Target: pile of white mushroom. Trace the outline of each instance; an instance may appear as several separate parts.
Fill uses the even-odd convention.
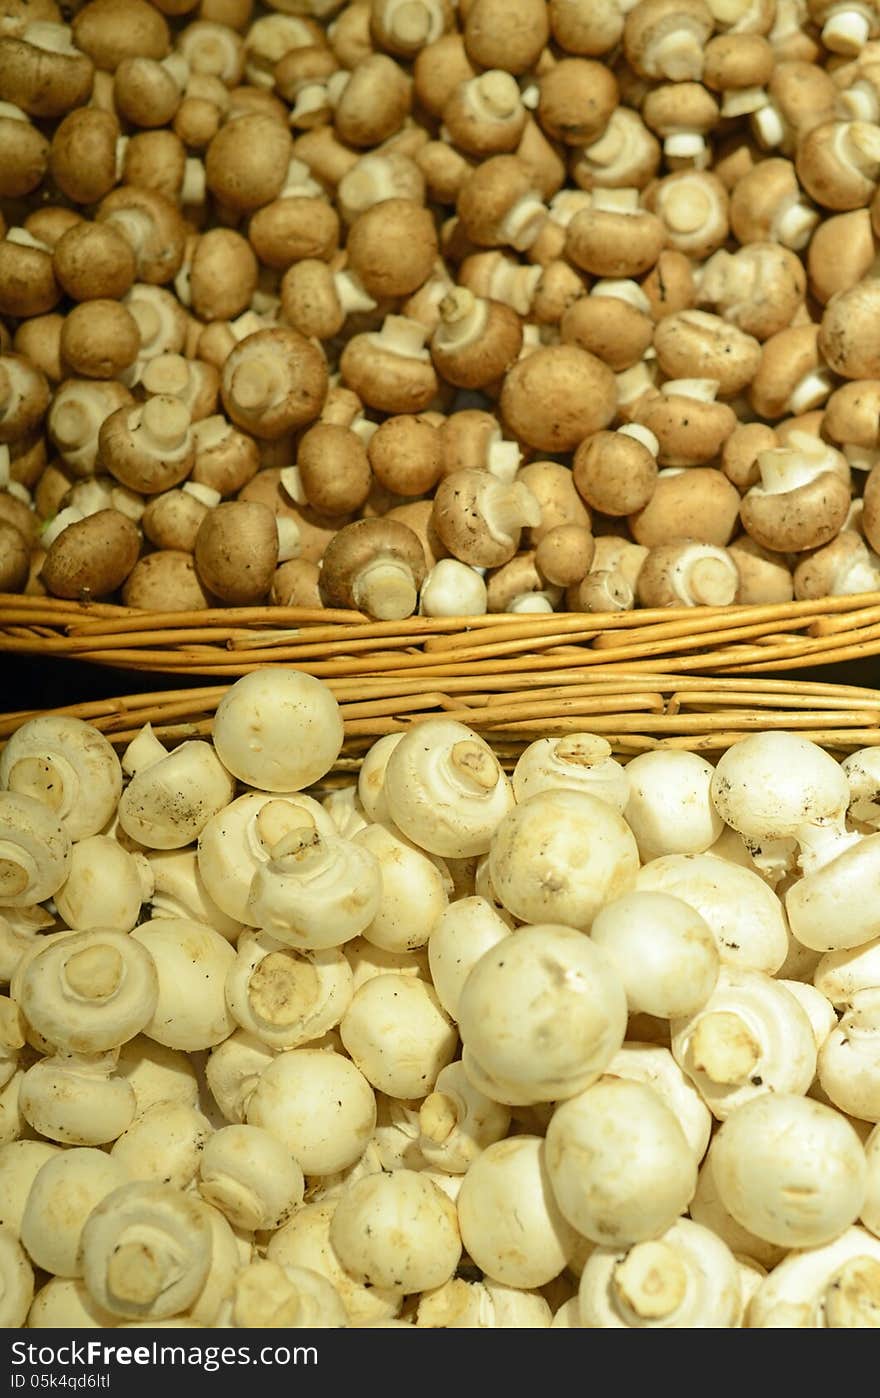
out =
[[[656,750],[619,764],[603,739],[587,734],[532,742],[508,776],[478,733],[441,715],[377,741],[348,785],[327,780],[343,747],[343,727],[333,694],[313,676],[281,668],[248,674],[221,698],[212,738],[168,749],[145,727],[120,757],[94,727],[49,713],[23,723],[0,757],[0,1113],[0,1325],[8,1327],[416,1327],[429,1328],[872,1327],[880,1321],[880,902],[880,748],[857,751],[842,762],[795,733],[753,734],[712,762],[685,750]]]

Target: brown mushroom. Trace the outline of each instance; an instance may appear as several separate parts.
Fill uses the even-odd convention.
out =
[[[416,610],[419,590],[427,571],[424,549],[413,531],[399,521],[387,519],[362,519],[345,526],[333,537],[324,553],[319,582],[321,596],[326,606],[361,610],[381,620],[397,620],[409,616]]]
[[[253,605],[265,599],[269,591],[278,561],[278,531],[272,510],[262,502],[237,500],[223,503],[205,514],[196,536],[194,553],[196,570],[202,585],[223,602],[235,606]]]
[[[513,365],[505,378],[500,400],[501,415],[508,429],[525,445],[552,452],[570,450],[591,433],[606,427],[614,416],[617,398],[616,385],[612,371],[596,357],[574,345],[558,345],[537,349]]]
[[[327,366],[321,350],[294,328],[274,327],[246,336],[228,356],[222,371],[221,393],[225,411],[235,424],[258,437],[273,440],[315,419],[320,412],[328,387]]]
[[[122,600],[124,605],[153,612],[203,610],[214,605],[215,601],[206,590],[199,579],[192,554],[168,549],[162,549],[139,558],[122,587]]]
[[[140,552],[140,537],[136,526],[127,516],[114,509],[104,509],[71,524],[55,537],[47,552],[40,576],[49,593],[58,597],[75,600],[106,597],[116,591],[132,571]]]

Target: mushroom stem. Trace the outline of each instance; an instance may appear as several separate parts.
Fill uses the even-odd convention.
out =
[[[681,1305],[687,1291],[687,1275],[684,1263],[671,1246],[659,1241],[646,1241],[634,1246],[614,1271],[613,1284],[618,1300],[632,1313],[643,1320],[660,1320],[672,1315]]]
[[[129,1236],[114,1251],[108,1263],[107,1281],[110,1292],[122,1302],[130,1305],[149,1307],[159,1295],[183,1275],[180,1259],[169,1245],[167,1239],[150,1227],[129,1230]]]
[[[499,234],[513,247],[520,252],[526,250],[536,238],[541,226],[547,217],[547,210],[536,193],[528,193],[519,199],[512,205],[499,225]]]
[[[134,776],[154,765],[169,755],[164,746],[154,735],[152,727],[148,722],[127,747],[122,758],[122,770],[129,776]]]
[[[68,960],[64,968],[64,978],[70,990],[79,997],[92,1000],[104,999],[114,994],[121,984],[124,971],[123,959],[118,950],[112,946],[99,944],[79,951]]]
[[[831,15],[823,27],[821,36],[824,46],[835,54],[857,55],[868,40],[870,33],[870,22],[863,12],[855,9],[841,9]]]
[[[490,533],[495,537],[512,535],[524,527],[537,527],[541,521],[541,507],[537,499],[523,482],[514,482],[508,486],[501,482],[495,482],[486,488],[484,496],[484,519]]]
[[[478,792],[493,791],[498,781],[498,767],[490,752],[478,741],[465,739],[453,745],[449,756],[457,778]]]
[[[458,1115],[453,1100],[445,1093],[436,1090],[424,1099],[419,1111],[419,1126],[421,1134],[438,1145],[448,1139],[458,1122]]]
[[[255,818],[255,827],[258,840],[274,856],[280,844],[292,836],[303,843],[316,835],[315,821],[309,812],[287,801],[271,800],[262,807]],[[295,842],[289,849],[281,849],[280,854],[286,854],[301,846]]]
[[[719,1010],[704,1015],[698,1022],[690,1043],[690,1051],[695,1068],[706,1075],[712,1083],[731,1086],[744,1083],[755,1071],[761,1056],[760,1045],[745,1021],[736,1012]]]
[[[441,321],[443,347],[460,348],[477,341],[484,332],[488,315],[488,306],[485,300],[478,299],[467,288],[456,287],[444,297],[439,306]]]
[[[417,606],[418,594],[410,569],[402,561],[380,556],[366,564],[354,582],[353,591],[356,606],[379,620],[400,620],[411,615]]]

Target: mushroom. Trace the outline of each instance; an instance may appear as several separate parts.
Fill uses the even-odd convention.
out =
[[[635,882],[636,891],[663,892],[687,903],[703,918],[712,930],[722,962],[731,966],[774,974],[781,966],[788,952],[788,931],[782,903],[755,870],[710,853],[665,855],[651,860],[639,870]]]
[[[445,548],[460,561],[479,567],[496,567],[514,558],[523,526],[536,527],[541,524],[542,514],[539,501],[525,482],[517,480],[509,484],[497,479],[488,470],[464,469],[451,472],[441,481],[435,494],[431,522]]]
[[[538,348],[514,364],[505,377],[500,400],[501,415],[509,431],[525,445],[550,452],[571,450],[592,433],[607,427],[614,415],[617,402],[617,391],[612,371],[595,356],[573,344],[561,344]]]
[[[302,824],[273,841],[272,832],[268,836],[269,859],[254,870],[245,910],[245,920],[256,925],[287,946],[308,950],[332,948],[366,931],[381,908],[381,881],[376,859],[361,844],[324,833],[305,815]],[[267,827],[273,802],[256,819]]]
[[[515,916],[535,924],[554,920],[587,931],[600,907],[632,886],[639,866],[636,840],[620,814],[607,803],[587,791],[562,788],[540,791],[518,804],[503,817],[493,835],[489,851],[489,865],[493,885],[504,906]]]
[[[152,888],[148,901],[153,917],[184,917],[211,926],[233,943],[241,932],[241,922],[230,917],[219,908],[209,895],[199,870],[197,853],[195,849],[148,851],[147,861]]]
[[[267,505],[259,500],[225,501],[206,512],[196,534],[194,545],[194,559],[197,576],[203,587],[229,605],[244,606],[257,604],[268,594],[279,559],[280,531],[283,527]]]
[[[513,790],[488,745],[466,726],[448,719],[424,719],[392,749],[385,772],[384,792],[392,820],[406,836],[430,853],[459,858],[487,852],[497,825],[514,804]]]
[[[697,1162],[675,1114],[652,1088],[636,1081],[608,1078],[594,1083],[556,1107],[547,1129],[545,1144],[546,1169],[552,1193],[564,1218],[582,1236],[601,1245],[642,1244],[671,1226],[686,1208],[696,1188]]]
[[[209,1048],[219,1043],[232,1031],[233,1023],[226,1006],[224,991],[226,975],[235,958],[234,950],[220,933],[203,924],[184,918],[153,918],[141,924],[129,935],[151,955],[158,978],[158,998],[154,1012],[142,1031],[149,1037],[169,1047],[192,1051]]]
[[[488,1144],[471,1165],[464,1178],[457,1205],[462,1242],[469,1257],[489,1278],[516,1287],[539,1287],[552,1280],[565,1266],[575,1246],[576,1233],[563,1215],[552,1190],[549,1169],[550,1153],[541,1137],[521,1135],[512,1139]]]
[[[226,996],[231,1013],[242,1027],[262,1042],[277,1050],[297,1048],[322,1035],[339,1023],[352,995],[352,970],[342,951],[336,948],[297,952],[264,932],[255,933],[247,930],[239,937],[236,960],[227,975]]]
[[[17,1001],[32,1028],[56,1048],[69,1053],[94,1053],[116,1048],[142,1030],[153,1017],[158,999],[158,982],[151,956],[125,933],[106,930],[79,931],[59,941],[52,939],[29,960],[22,974],[16,973]]]
[[[837,1238],[819,1247],[791,1251],[759,1286],[749,1307],[748,1322],[750,1328],[863,1328],[873,1314],[877,1272],[880,1256],[877,1239],[863,1228],[855,1226],[847,1229]]]
[[[123,764],[131,778],[119,801],[118,816],[121,827],[133,840],[150,849],[178,849],[189,844],[199,836],[209,820],[228,805],[234,795],[234,781],[209,744],[201,741],[186,741],[169,753],[156,739],[146,754],[141,757],[136,738],[123,757]]]
[[[442,1068],[435,1081],[434,1090],[423,1101],[419,1110],[419,1149],[424,1159],[435,1168],[454,1175],[464,1174],[487,1147],[505,1137],[510,1124],[510,1113],[505,1107],[493,1101],[472,1086],[460,1062],[453,1062]]]
[[[558,738],[539,739],[528,745],[517,760],[512,775],[512,784],[517,801],[522,802],[541,792],[565,788],[581,791],[605,801],[622,815],[629,798],[629,784],[625,768],[611,756],[611,745],[603,738],[586,732]]]
[[[434,366],[446,381],[460,388],[473,389],[484,388],[502,378],[518,357],[523,341],[522,323],[516,313],[502,302],[477,298],[466,287],[456,287],[443,298],[439,305],[439,322],[431,337],[430,348]]]
[[[301,1048],[277,1054],[260,1075],[247,1104],[247,1124],[264,1128],[285,1146],[306,1175],[325,1175],[345,1168],[358,1160],[369,1140],[375,1124],[375,1098],[370,1084],[351,1060],[331,1050]]]
[[[0,788],[37,800],[47,807],[61,823],[71,841],[80,841],[101,831],[114,814],[122,789],[122,775],[119,760],[109,742],[94,726],[76,718],[60,715],[44,715],[27,721],[8,739],[0,756]]]
[[[783,1092],[769,1093],[738,1107],[723,1124],[712,1145],[713,1173],[721,1200],[736,1220],[755,1234],[788,1248],[814,1248],[831,1241],[856,1221],[864,1202],[867,1172],[864,1150],[858,1136],[841,1114],[817,1101]],[[821,1154],[815,1154],[815,1142],[821,1142]]]
[[[55,1152],[45,1160],[34,1176],[21,1219],[21,1241],[32,1261],[43,1270],[56,1277],[79,1278],[83,1273],[81,1230],[93,1208],[104,1198],[126,1182],[126,1170],[102,1150],[74,1148]]]
[[[170,1184],[182,1191],[188,1191],[196,1178],[202,1153],[214,1130],[205,1116],[192,1104],[180,1101],[160,1101],[143,1110],[113,1144],[110,1155],[123,1165],[129,1178]]]
[[[397,520],[366,518],[343,526],[329,543],[324,553],[319,581],[320,592],[326,606],[362,610],[382,620],[396,620],[411,615],[416,609],[418,593],[427,572],[424,550],[418,538],[409,527]]]
[[[136,1102],[133,1090],[126,1080],[115,1072],[117,1050],[106,1053],[84,1054],[59,1052],[41,1059],[26,1071],[20,1085],[19,1100],[22,1116],[36,1132],[52,1140],[79,1146],[102,1145],[114,1140],[130,1125],[135,1113]]]
[[[327,686],[309,675],[292,669],[255,671],[233,684],[221,699],[214,718],[213,742],[220,760],[233,775],[264,792],[297,792],[319,780],[333,765],[342,747],[343,731],[338,705]],[[291,722],[295,727],[296,743],[291,742]]]
[[[842,455],[813,435],[795,430],[786,445],[757,453],[762,483],[751,487],[743,498],[740,515],[746,531],[762,547],[781,552],[801,552],[827,543],[842,529],[850,504],[848,467]]]
[[[198,1297],[210,1270],[212,1235],[206,1212],[195,1198],[161,1182],[134,1180],[121,1185],[102,1198],[87,1218],[81,1237],[84,1281],[93,1299],[112,1314],[132,1318],[147,1318],[153,1322],[180,1313]]]
[[[403,1297],[400,1291],[363,1285],[343,1266],[330,1240],[330,1229],[336,1206],[336,1199],[330,1199],[303,1205],[268,1241],[267,1258],[283,1267],[301,1267],[317,1273],[333,1285],[345,1308],[350,1326],[362,1327],[389,1322],[400,1310]]]
[[[321,349],[291,327],[276,327],[245,336],[231,352],[223,365],[221,391],[225,410],[235,425],[262,439],[275,440],[294,429],[314,420],[319,414],[327,392],[327,369]]]
[[[14,104],[30,115],[39,118],[60,117],[87,102],[94,78],[94,64],[76,41],[76,34],[65,24],[37,19],[32,23],[26,23],[19,34],[5,33],[0,38],[0,82],[5,100]]]
[[[767,974],[723,965],[711,996],[694,1014],[672,1023],[671,1051],[680,1067],[691,1078],[713,1115],[723,1121],[751,1100],[771,1094],[804,1094],[814,1079],[816,1068],[816,1048],[810,1020],[795,997]]]
[[[660,891],[638,891],[625,894],[605,905],[594,920],[589,936],[609,956],[624,984],[630,1014],[647,1013],[667,1020],[695,1013],[711,995],[719,974],[720,958],[712,931],[700,914],[682,900]]]
[[[356,990],[340,1022],[340,1035],[346,1051],[369,1083],[376,1089],[398,1099],[414,1099],[428,1094],[433,1088],[439,1071],[451,1061],[457,1049],[458,1037],[455,1027],[443,1008],[433,987],[418,977],[389,973],[370,977]]]
[[[622,982],[607,957],[580,932],[561,925],[539,924],[525,928],[487,949],[469,972],[459,999],[458,1022],[464,1048],[461,1062],[473,1086],[495,1101],[513,1105],[557,1101],[577,1095],[598,1079],[623,1041],[626,1019],[626,999]]]
[[[629,1248],[596,1247],[583,1268],[579,1290],[579,1314],[584,1328],[736,1328],[741,1322],[743,1303],[740,1271],[734,1254],[711,1230],[685,1217],[675,1220],[658,1238],[641,1241]]]
[[[425,341],[429,337],[426,327],[410,317],[399,315],[386,315],[380,330],[365,331],[348,338],[338,362],[344,384],[355,391],[368,407],[390,414],[418,413],[428,408],[437,394],[438,382]]]
[[[195,1070],[189,1058],[181,1052],[167,1048],[141,1035],[137,1035],[120,1046],[116,1072],[128,1081],[134,1092],[136,1101],[136,1118],[158,1103],[179,1102],[191,1107],[197,1107],[199,1099],[199,1085]]]
[[[53,896],[64,883],[69,873],[71,844],[68,833],[52,811],[32,796],[4,790],[0,795],[0,905],[3,909],[27,908]]]
[[[401,1169],[366,1176],[348,1187],[339,1200],[330,1223],[329,1241],[342,1265],[360,1283],[396,1293],[421,1292],[444,1284],[453,1277],[461,1254],[462,1244],[454,1205],[433,1182],[419,1172]]]

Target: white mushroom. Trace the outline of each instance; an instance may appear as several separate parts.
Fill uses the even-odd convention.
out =
[[[273,1234],[267,1245],[267,1259],[285,1267],[303,1267],[316,1271],[332,1284],[341,1298],[351,1325],[358,1328],[372,1323],[390,1320],[399,1313],[403,1297],[399,1290],[364,1285],[343,1266],[330,1239],[330,1230],[336,1206],[335,1198],[306,1204],[297,1210],[289,1221]]]
[[[816,1048],[810,1020],[793,995],[770,977],[758,972],[723,967],[711,997],[695,1014],[672,1023],[671,1052],[680,1066],[692,1080],[715,1117],[722,1120],[752,1098],[772,1093],[806,1093],[816,1073]]]
[[[110,1154],[123,1165],[130,1179],[161,1182],[182,1190],[188,1189],[195,1179],[199,1169],[201,1155],[212,1134],[211,1123],[197,1108],[181,1102],[159,1102],[139,1114],[128,1128],[114,1142]]]
[[[722,1201],[715,1177],[713,1153],[710,1149],[706,1154],[699,1171],[696,1191],[689,1205],[689,1216],[696,1222],[710,1230],[722,1240],[739,1259],[748,1259],[765,1268],[774,1268],[787,1252],[785,1248],[757,1235],[741,1225],[730,1213]]]
[[[866,1121],[880,1122],[880,987],[858,991],[851,1006],[823,1041],[818,1058],[818,1080],[823,1091],[839,1111]]]
[[[231,1125],[214,1132],[206,1142],[199,1165],[199,1191],[206,1201],[222,1211],[233,1225],[242,1229],[272,1231],[279,1228],[302,1202],[304,1187],[303,1173],[296,1161],[277,1138],[261,1128],[251,1125]]]
[[[296,1048],[320,1036],[339,1023],[351,999],[353,991],[353,974],[347,959],[338,948],[300,952],[282,944],[265,933],[245,930],[238,941],[235,960],[228,970],[225,990],[228,1009],[239,1025],[275,1050]]]
[[[573,928],[555,925],[539,925],[525,928],[486,951],[467,976],[459,1001],[459,1029],[464,1047],[462,1060],[468,1076],[477,1088],[495,1100],[512,1105],[555,1101],[574,1096],[596,1081],[622,1043],[626,1026],[626,1000],[622,981],[603,952]]]
[[[48,808],[63,826],[70,840],[77,841],[100,832],[114,814],[122,788],[122,773],[118,757],[107,739],[92,725],[76,718],[60,715],[43,715],[25,722],[9,739],[0,755],[0,788],[36,799]]]
[[[215,714],[213,738],[217,754],[226,768],[246,784],[265,792],[297,792],[320,779],[334,764],[342,747],[344,732],[339,707],[329,688],[316,678],[297,670],[268,668],[252,672],[233,684],[222,698]]]
[[[436,1169],[449,1173],[464,1174],[482,1151],[495,1142],[501,1141],[507,1133],[511,1118],[509,1110],[477,1090],[469,1080],[460,1061],[455,1061],[442,1068],[436,1078],[433,1090],[421,1103],[418,1114],[418,1148],[424,1160]]]
[[[340,1034],[347,1052],[368,1081],[376,1088],[395,1098],[406,1099],[421,1098],[432,1090],[440,1069],[453,1059],[458,1043],[456,1029],[441,1005],[433,987],[418,978],[387,974],[370,978],[355,993],[340,1023]]]
[[[55,1047],[68,1052],[93,1053],[116,1048],[145,1028],[155,1013],[160,989],[155,965],[149,951],[124,932],[97,930],[77,932],[60,940],[54,939],[30,958],[23,972],[15,978],[18,1001],[31,1026]]]
[[[726,1245],[709,1230],[685,1218],[676,1220],[662,1235],[624,1249],[601,1248],[594,1251],[583,1269],[579,1292],[581,1323],[587,1328],[736,1328],[742,1309],[741,1285],[736,1260]]]
[[[301,824],[270,846],[270,859],[259,864],[253,875],[245,910],[245,921],[292,947],[311,950],[337,947],[363,932],[379,912],[382,884],[378,860],[364,844],[320,831],[315,824]],[[256,823],[265,822],[274,802],[260,812]]]
[[[248,1266],[254,1258],[255,1250],[248,1234],[237,1233],[221,1211],[202,1200],[201,1211],[208,1224],[211,1236],[210,1266],[207,1277],[198,1295],[187,1309],[186,1318],[204,1327],[221,1325],[221,1314],[228,1296],[231,1278],[236,1276],[241,1268]]]
[[[119,822],[125,832],[142,845],[152,849],[177,849],[186,846],[198,837],[210,819],[228,805],[234,795],[234,782],[209,743],[189,740],[169,753],[158,743],[163,755],[159,757],[152,753],[149,760],[127,764],[134,771],[131,780],[120,798],[118,810]]]
[[[880,828],[880,750],[871,746],[848,754],[840,764],[850,789],[849,818],[867,828],[866,832]]]
[[[793,934],[805,946],[821,952],[857,947],[880,935],[880,903],[867,891],[874,888],[880,875],[880,833],[862,837],[854,833],[850,838],[858,841],[819,868],[791,885],[785,895],[785,906]]]
[[[261,1073],[276,1058],[276,1053],[244,1030],[236,1029],[211,1052],[205,1065],[205,1079],[213,1097],[224,1118],[231,1123],[244,1122],[248,1103]]]
[[[374,1130],[377,1106],[371,1086],[352,1061],[335,1052],[303,1048],[280,1053],[263,1069],[249,1098],[246,1111],[247,1124],[263,1127],[283,1143],[306,1174],[330,1174],[354,1163],[362,1153]]]
[[[453,1277],[461,1255],[462,1244],[455,1207],[436,1185],[419,1173],[408,1169],[369,1175],[348,1186],[339,1197],[329,1228],[329,1241],[344,1268],[361,1284],[401,1293],[416,1293],[442,1285]]]
[[[456,721],[440,717],[426,719],[415,725],[391,751],[384,776],[384,792],[391,818],[403,833],[425,850],[442,856],[457,857],[486,853],[500,820],[514,805],[513,788],[488,744],[469,728]]]
[[[116,1073],[127,1080],[134,1091],[138,1116],[157,1102],[178,1102],[196,1108],[199,1100],[199,1082],[194,1066],[186,1054],[160,1044],[142,1035],[137,1035],[120,1047]]]
[[[515,916],[531,923],[558,922],[587,931],[600,906],[633,887],[639,861],[635,838],[621,815],[604,801],[585,792],[565,789],[540,792],[515,807],[501,822],[492,839],[488,860],[492,883],[504,906]]]
[[[132,1180],[107,1194],[93,1209],[83,1227],[81,1241],[84,1280],[93,1299],[105,1309],[124,1318],[164,1319],[185,1310],[197,1297],[207,1279],[211,1262],[212,1232],[203,1207],[194,1197],[164,1184]]]
[[[563,788],[583,791],[605,801],[622,815],[629,798],[629,783],[626,769],[611,756],[612,748],[605,738],[588,733],[574,733],[561,738],[546,738],[537,740],[528,745],[518,759],[512,774],[512,783],[517,802],[522,802],[541,792]]]
[[[271,850],[286,836],[298,830],[314,832],[327,839],[338,838],[330,818],[317,801],[308,796],[296,793],[284,796],[275,796],[263,793],[248,793],[234,800],[210,820],[201,833],[198,843],[198,869],[208,896],[227,916],[239,923],[247,921],[249,896],[254,875],[270,858]]]
[[[5,1329],[17,1329],[24,1325],[33,1298],[34,1288],[33,1269],[15,1235],[5,1228],[0,1227],[0,1326]]]
[[[618,1078],[642,1083],[652,1088],[662,1099],[676,1117],[691,1147],[696,1161],[701,1161],[708,1145],[712,1127],[712,1116],[696,1089],[676,1063],[669,1049],[660,1045],[627,1040],[611,1060],[601,1080]]]
[[[42,1165],[34,1177],[21,1220],[21,1241],[35,1265],[53,1275],[63,1277],[82,1277],[83,1267],[80,1246],[83,1225],[94,1207],[104,1198],[127,1180],[126,1169],[103,1152],[95,1149],[70,1149],[56,1154]]]
[[[348,1317],[339,1294],[328,1279],[310,1268],[282,1266],[266,1259],[258,1259],[237,1273],[218,1324],[238,1328],[287,1328],[304,1329],[345,1327],[348,1323]]]
[[[346,943],[342,950],[353,972],[352,991],[357,990],[361,985],[374,976],[391,973],[401,975],[413,975],[427,981],[433,980],[429,968],[427,949],[422,947],[409,951],[396,952],[388,951],[368,941],[363,937],[357,937]]]
[[[220,909],[209,895],[200,871],[196,851],[191,848],[180,850],[150,851],[147,858],[152,878],[153,888],[149,900],[149,911],[153,918],[184,918],[207,924],[231,942],[235,942],[242,929],[241,921],[230,917]]]
[[[748,1323],[750,1328],[875,1328],[880,1286],[880,1240],[861,1227],[851,1227],[824,1245],[790,1253],[773,1269],[757,1290],[749,1306]]]
[[[55,904],[59,914],[68,927],[86,931],[97,928],[114,930],[120,933],[129,933],[136,924],[144,901],[149,900],[153,891],[153,882],[149,865],[142,855],[129,853],[115,839],[99,834],[77,841],[72,848],[69,874],[65,882],[55,895]]]
[[[754,871],[704,853],[692,855],[668,855],[652,860],[639,870],[635,882],[636,891],[662,892],[684,901],[701,916],[713,932],[722,964],[735,968],[773,973],[783,964],[789,949],[789,933],[782,904],[771,888]]]
[[[855,996],[861,991],[880,986],[880,936],[853,947],[828,952],[820,958],[813,974],[813,984],[831,1003],[836,1009],[847,1009],[852,1006]]]
[[[69,873],[71,844],[70,838],[63,826],[48,807],[31,796],[4,791],[0,793],[0,908],[25,908],[52,897],[64,883]]]
[[[370,852],[378,862],[381,880],[381,898],[375,914],[361,932],[366,940],[387,951],[406,952],[425,945],[434,926],[448,904],[451,881],[440,860],[433,858],[401,834],[375,822],[355,836],[353,843]]]
[[[0,917],[0,982],[9,984],[23,955],[31,950],[39,939],[40,933],[57,925],[55,917],[38,904],[29,907],[7,908]]]
[[[442,1006],[453,1019],[457,1018],[459,998],[467,976],[483,953],[511,934],[511,928],[486,899],[477,896],[455,900],[444,909],[430,933],[427,946],[428,958],[432,983]]]
[[[235,951],[224,938],[210,927],[190,920],[165,918],[151,920],[140,925],[129,935],[145,948],[154,962],[158,979],[158,998],[153,1015],[142,1030],[146,1035],[169,1047],[192,1051],[212,1047],[228,1036],[234,1026],[226,1005],[224,989],[226,976],[235,959]]]
[[[517,1330],[526,1329],[551,1328],[552,1316],[550,1306],[540,1292],[507,1286],[489,1279],[471,1282],[457,1277],[439,1289],[422,1293],[416,1315],[416,1327],[421,1328],[501,1328]]]
[[[358,793],[357,783],[353,782],[332,791],[322,799],[322,806],[332,820],[338,834],[344,838],[349,839],[369,823]]]
[[[8,1142],[0,1146],[0,1226],[19,1237],[22,1218],[33,1181],[43,1164],[60,1153],[61,1147],[46,1141],[25,1139]]]
[[[715,770],[710,763],[695,753],[668,750],[639,754],[628,763],[626,769],[630,792],[624,815],[638,843],[640,857],[644,863],[662,855],[700,853],[709,848],[719,836],[724,823],[712,804],[710,789]]]
[[[794,733],[774,732],[752,734],[732,746],[719,759],[712,782],[712,798],[723,820],[741,833],[761,864],[762,858],[773,857],[776,841],[795,841],[799,848],[799,863],[805,875],[814,872],[862,837],[845,829],[845,818],[851,795],[845,775],[833,757],[816,744]]]
[[[365,755],[358,774],[358,797],[368,821],[393,826],[384,786],[386,769],[392,753],[406,735],[402,731],[385,735],[374,742]]]
[[[629,892],[605,905],[594,919],[590,934],[591,940],[603,949],[616,968],[625,987],[630,1014],[641,1012],[668,1019],[693,1013],[709,998],[719,975],[720,957],[711,929],[697,911],[678,897],[655,891]]]
[[[489,1278],[513,1286],[528,1288],[545,1285],[563,1270],[574,1248],[576,1232],[563,1216],[551,1187],[544,1142],[540,1137],[521,1135],[491,1144],[472,1162],[464,1178],[458,1200],[458,1214],[463,1245],[469,1257]]]
[[[114,1328],[118,1323],[118,1318],[105,1311],[92,1300],[83,1281],[78,1278],[51,1277],[36,1293],[27,1316],[28,1329],[59,1329]]]
[[[546,1131],[546,1164],[553,1193],[564,1217],[582,1235],[604,1246],[638,1243],[652,1238],[670,1226],[687,1207],[696,1187],[697,1162],[676,1116],[658,1093],[644,1084],[624,1079],[604,1079],[557,1107]]]
[[[867,1167],[863,1146],[854,1130],[840,1113],[811,1099],[786,1093],[767,1093],[730,1113],[711,1145],[714,1180],[723,1205],[741,1225],[757,1235],[787,1248],[817,1247],[832,1240],[859,1217],[867,1189]]]
[[[134,1117],[136,1104],[134,1092],[128,1081],[115,1073],[116,1050],[103,1053],[89,1054],[61,1053],[41,1059],[26,1071],[20,1086],[20,1108],[23,1116],[36,1131],[49,1139],[75,1145],[90,1146],[105,1144],[114,1140],[128,1127]]]

